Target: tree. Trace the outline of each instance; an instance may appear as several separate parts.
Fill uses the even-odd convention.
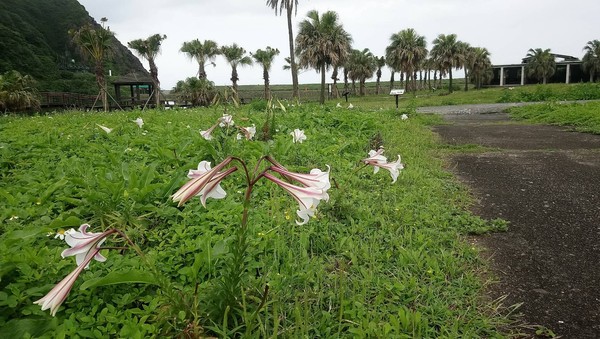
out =
[[[310,67],[321,73],[321,84],[320,103],[324,105],[325,99],[325,84],[326,70],[331,66],[338,65],[342,65],[349,55],[350,47],[352,40],[350,34],[346,32],[338,21],[338,16],[336,12],[330,11],[325,12],[321,17],[316,9],[307,13],[307,18],[300,23],[299,32],[296,38],[296,44],[298,51],[300,67]]]
[[[234,43],[230,46],[225,46],[221,47],[221,53],[225,58],[230,65],[232,69],[231,77],[232,85],[233,90],[235,99],[239,100],[238,88],[237,81],[239,80],[238,75],[237,68],[238,66],[252,65],[252,58],[246,55],[246,50]]]
[[[582,60],[584,70],[589,72],[590,78],[590,82],[594,82],[594,74],[600,74],[600,40],[594,40],[592,41],[588,41],[587,45],[582,49],[586,52]]]
[[[424,36],[418,35],[414,29],[410,28],[394,34],[390,37],[391,43],[386,48],[386,58],[394,71],[406,72],[407,90],[412,89],[415,93],[417,89],[415,73],[427,56],[428,52],[426,46],[426,41]],[[407,85],[412,83],[412,86]]]
[[[213,99],[215,94],[214,87],[214,83],[206,79],[199,79],[195,77],[190,77],[183,81],[178,81],[176,85],[172,90],[172,92],[180,101],[189,102],[193,105],[208,106]]]
[[[529,76],[533,77],[539,80],[542,80],[543,84],[547,84],[547,79],[553,75],[554,75],[556,66],[555,62],[555,58],[550,49],[542,50],[540,47],[535,49],[529,49],[527,56],[527,62],[525,68],[525,70]]]
[[[163,40],[168,37],[165,35],[155,34],[145,39],[138,39],[128,42],[128,47],[136,51],[139,56],[145,59],[149,62],[150,74],[154,87],[154,92],[153,94],[155,101],[156,108],[160,106],[160,82],[158,78],[158,69],[155,63],[155,59],[160,52],[160,47]]]
[[[349,69],[349,75],[351,79],[359,81],[359,92],[361,96],[365,95],[365,85],[366,79],[371,78],[377,69],[377,65],[375,60],[375,56],[367,49],[363,49],[362,51],[358,50],[352,50],[347,66]]]
[[[380,94],[381,88],[380,82],[382,74],[382,70],[381,69],[386,65],[386,61],[384,56],[380,56],[382,57],[375,57],[375,61],[377,69],[376,74],[376,89],[375,93],[376,95]]]
[[[489,51],[485,48],[477,47],[473,47],[471,52],[472,56],[469,60],[469,62],[466,68],[469,68],[470,81],[475,84],[476,88],[480,89],[483,83],[488,83],[493,75],[492,68],[492,64],[490,59],[490,55]]]
[[[108,94],[106,88],[106,84],[104,72],[104,63],[107,58],[112,52],[112,43],[113,33],[107,28],[103,28],[107,18],[101,18],[102,27],[95,27],[90,24],[86,24],[79,29],[68,31],[73,41],[79,48],[85,58],[91,59],[94,63],[94,72],[100,91],[100,95],[104,110],[108,112]]]
[[[461,68],[461,62],[460,45],[458,40],[456,34],[451,34],[447,35],[441,34],[433,41],[433,46],[431,52],[432,56],[440,67],[440,81],[446,70],[449,77],[449,92],[453,93],[453,87],[452,68]]]
[[[200,79],[206,79],[207,75],[205,70],[205,66],[210,63],[214,66],[214,61],[216,56],[220,54],[220,50],[217,43],[211,40],[204,40],[204,42],[201,42],[197,39],[188,42],[184,42],[180,50],[182,52],[186,53],[190,59],[197,61],[199,66],[198,77]]]
[[[13,70],[0,75],[0,111],[20,111],[32,108],[35,109],[39,109],[40,105],[34,79],[28,75],[23,76],[17,71]]]
[[[298,0],[267,0],[266,4],[275,10],[276,15],[279,9],[279,15],[281,15],[284,9],[286,10],[288,31],[288,35],[290,54],[289,58],[290,62],[290,68],[292,76],[293,96],[295,100],[299,99],[298,71],[298,66],[295,60],[295,55],[294,40],[292,26],[292,11],[296,16],[297,12]]]
[[[468,85],[470,81],[470,70],[469,66],[473,63],[474,54],[473,53],[473,48],[470,44],[465,42],[460,41],[458,42],[459,48],[459,67],[464,67],[465,78],[464,91],[468,91]]]
[[[263,68],[264,90],[264,96],[266,100],[271,100],[271,94],[269,86],[269,73],[274,57],[280,53],[278,49],[274,49],[267,46],[265,50],[258,49],[254,54],[251,54],[254,59],[257,63],[261,64]]]

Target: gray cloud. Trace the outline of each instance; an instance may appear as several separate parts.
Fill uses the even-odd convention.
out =
[[[375,55],[383,55],[391,34],[410,27],[426,37],[429,43],[439,34],[457,33],[459,39],[476,46],[486,47],[492,54],[492,61],[497,64],[516,63],[526,54],[529,48],[551,48],[553,52],[581,57],[583,47],[587,41],[600,38],[600,26],[597,21],[597,15],[600,11],[600,0],[574,0],[567,2],[556,0],[370,0],[299,0],[298,16],[294,20],[295,35],[298,24],[309,10],[316,9],[321,13],[328,10],[336,11],[346,30],[353,36],[355,49],[369,48]],[[178,81],[194,75],[197,71],[197,64],[178,51],[184,41],[212,39],[221,45],[237,43],[250,52],[269,46],[278,48],[282,52],[275,60],[271,74],[271,83],[291,83],[289,71],[283,71],[284,58],[289,55],[286,18],[277,15],[265,5],[265,1],[231,0],[102,0],[78,0],[96,20],[107,16],[109,26],[123,44],[134,39],[146,37],[156,33],[166,34],[168,38],[163,43],[162,53],[157,59],[162,86],[169,89]],[[229,84],[230,70],[224,59],[218,58],[216,67],[207,69],[208,77],[218,85]],[[262,71],[256,66],[243,68],[239,71],[240,84],[262,84]],[[313,69],[300,74],[300,83],[316,83],[321,80]],[[387,69],[382,78],[390,78]]]

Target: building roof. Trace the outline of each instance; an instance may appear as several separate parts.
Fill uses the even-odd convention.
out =
[[[149,76],[137,73],[133,72],[135,73],[130,73],[116,78],[113,82],[116,85],[147,85],[147,84],[151,85],[153,84],[152,80]]]
[[[557,62],[563,62],[576,61],[580,61],[577,57],[566,55],[551,53],[549,54],[553,56],[554,56],[556,63]],[[531,58],[532,57],[526,57],[522,59],[522,62],[523,64],[528,63]],[[563,59],[561,60],[556,60],[557,59]]]

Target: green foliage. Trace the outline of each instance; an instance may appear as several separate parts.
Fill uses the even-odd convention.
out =
[[[208,106],[212,102],[216,95],[214,85],[214,83],[206,79],[199,79],[195,77],[190,77],[183,81],[178,81],[175,87],[173,88],[172,93],[180,102],[188,102],[195,106]]]
[[[496,337],[505,320],[479,299],[483,284],[478,274],[483,268],[476,249],[461,240],[461,235],[502,228],[502,222],[488,222],[467,213],[468,194],[443,168],[436,139],[428,127],[436,117],[416,115],[400,121],[395,110],[336,110],[332,108],[305,104],[272,110],[275,131],[270,141],[235,140],[236,129],[218,128],[212,141],[203,140],[197,132],[213,125],[223,112],[208,108],[165,111],[137,111],[89,114],[80,112],[30,117],[0,117],[0,334],[43,337],[172,337],[177,336],[284,337]],[[229,155],[239,156],[251,163],[268,153],[292,171],[307,172],[313,168],[331,166],[330,202],[322,202],[314,219],[300,227],[294,223],[297,206],[288,194],[266,180],[256,183],[251,199],[243,268],[235,300],[222,299],[236,283],[223,280],[235,251],[242,210],[244,184],[239,170],[221,184],[228,194],[224,200],[209,200],[205,210],[195,197],[180,209],[168,199],[185,181],[185,174],[202,160],[218,163]],[[82,274],[54,319],[34,303],[75,267],[72,258],[60,259],[65,243],[45,234],[77,226],[88,221],[94,233],[112,226],[124,230],[146,254],[146,258],[171,284],[176,294],[148,283],[139,258],[130,250],[112,250],[106,263],[93,262]],[[407,166],[394,185],[385,169],[374,175],[372,168],[362,168],[360,161],[374,145],[382,143],[390,160],[400,153]],[[246,106],[229,110],[238,126],[263,125],[266,116]],[[289,133],[296,128],[304,129],[308,139],[301,144],[293,144]],[[136,283],[113,285],[124,280],[128,269]],[[141,115],[145,128],[139,129],[132,121]],[[96,124],[114,128],[108,135]]]
[[[0,75],[0,111],[13,111],[11,112],[22,111],[28,109],[38,109],[40,104],[38,97],[38,93],[35,87],[35,82],[31,76],[22,76],[18,71],[10,71]]]
[[[600,84],[596,83],[583,83],[581,84],[577,84],[565,86],[554,86],[542,85],[530,86],[519,88],[505,88],[496,102],[532,102],[578,100],[589,100],[600,99]]]
[[[573,126],[579,131],[600,134],[600,115],[597,113],[600,108],[600,103],[596,102],[590,102],[583,104],[566,104],[548,103],[537,105],[511,108],[509,111],[512,117],[518,119],[539,123],[546,123],[560,125]]]

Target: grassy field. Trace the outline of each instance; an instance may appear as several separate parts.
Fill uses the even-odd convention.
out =
[[[455,86],[457,90],[449,94],[446,88],[434,91],[424,90],[413,93],[407,93],[401,96],[399,102],[399,108],[404,110],[416,107],[429,106],[508,102],[523,102],[600,99],[600,84],[557,84],[486,88],[478,90],[472,88],[466,92],[462,90],[463,86],[459,80]],[[367,109],[390,109],[395,108],[395,97],[389,95],[389,83],[382,83],[382,94],[375,96],[374,83],[367,83],[367,96],[349,95],[347,103],[344,98],[331,98],[327,100],[328,105],[340,103],[343,107],[347,107],[349,103]],[[318,102],[319,93],[319,84],[301,85],[301,101]],[[251,98],[259,101],[263,94],[262,86],[240,86],[240,96],[247,99]],[[291,97],[291,87],[287,85],[272,85],[273,96],[280,99],[287,99]]]
[[[513,118],[536,123],[542,123],[560,125],[573,126],[577,131],[600,134],[600,103],[596,102],[591,102],[584,104],[577,103],[573,104],[547,103],[538,105],[511,108],[509,112]]]
[[[325,106],[306,104],[268,111],[255,104],[226,108],[238,127],[256,124],[259,141],[236,140],[237,129],[216,127],[212,141],[202,139],[198,130],[207,130],[223,113],[225,108],[101,113],[70,112],[30,117],[0,117],[0,337],[74,338],[179,336],[266,337],[480,338],[503,337],[508,319],[499,313],[497,304],[484,298],[486,267],[475,249],[462,239],[465,235],[506,228],[504,222],[483,220],[465,211],[471,199],[465,189],[444,169],[440,145],[428,126],[440,122],[436,116],[412,115],[404,121],[395,109],[357,100],[355,109],[335,108],[335,101]],[[208,199],[205,209],[196,197],[180,208],[168,198],[184,183],[189,169],[195,169],[202,159],[217,164],[230,155],[242,158],[251,170],[263,155],[270,155],[293,172],[332,168],[329,201],[323,201],[314,217],[304,226],[295,225],[297,206],[291,196],[270,181],[260,180],[253,186],[246,230],[241,231],[245,187],[241,169],[220,183],[228,195],[223,199]],[[103,244],[106,263],[94,262],[81,275],[55,317],[33,303],[76,267],[72,257],[61,259],[61,252],[69,246],[55,235],[88,222],[92,233],[118,228],[131,239],[135,246],[113,235]],[[387,169],[376,172],[359,161],[381,145],[391,162],[400,154],[405,167],[394,184]],[[290,133],[297,128],[304,130],[308,140],[294,144]],[[138,117],[144,118],[143,129],[132,121]],[[114,129],[108,135],[99,125]]]

